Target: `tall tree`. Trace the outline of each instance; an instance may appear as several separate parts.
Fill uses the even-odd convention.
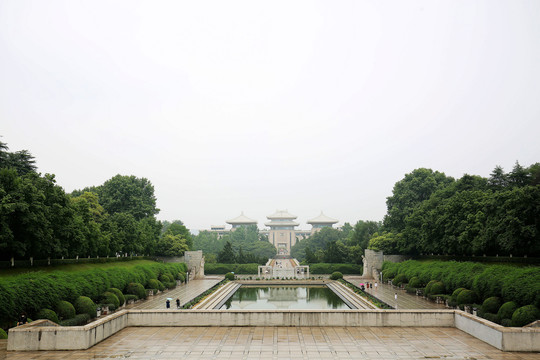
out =
[[[455,180],[451,177],[448,177],[443,173],[429,169],[421,168],[415,170],[409,174],[405,175],[404,179],[396,183],[394,187],[392,196],[387,198],[387,214],[384,220],[385,229],[395,232],[400,232],[404,230],[406,217],[411,215],[416,206],[428,199],[434,192],[451,184]]]

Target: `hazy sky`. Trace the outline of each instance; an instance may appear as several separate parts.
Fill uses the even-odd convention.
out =
[[[35,156],[40,173],[56,173],[58,183],[68,191],[101,184],[116,174],[144,176],[154,184],[161,219],[182,219],[190,229],[204,229],[239,215],[242,210],[262,227],[266,217],[277,209],[289,209],[306,230],[311,227],[304,222],[320,213],[351,223],[361,220],[382,220],[394,183],[416,168],[428,167],[458,178],[465,173],[488,176],[497,164],[509,172],[517,159],[525,167],[540,160],[540,1],[455,1],[152,1],[46,1],[0,0],[0,134],[12,151],[27,149]]]

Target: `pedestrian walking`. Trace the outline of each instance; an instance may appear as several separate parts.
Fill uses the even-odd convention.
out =
[[[180,300],[178,297],[176,300],[177,309],[180,309]]]
[[[398,296],[397,295],[397,291],[395,294],[395,309],[398,309],[398,304],[397,300]]]
[[[379,283],[375,282],[374,287],[375,287],[375,291],[377,291],[378,284]]]
[[[166,308],[169,309],[170,309],[170,301],[168,298],[166,301]]]

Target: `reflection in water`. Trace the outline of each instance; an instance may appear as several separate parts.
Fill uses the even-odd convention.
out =
[[[228,299],[221,309],[321,309],[349,309],[349,307],[331,290],[325,286],[266,286],[262,287],[254,286],[242,286]]]

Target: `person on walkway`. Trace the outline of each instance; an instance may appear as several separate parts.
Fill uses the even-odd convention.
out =
[[[398,308],[398,304],[397,300],[398,296],[397,295],[397,291],[395,294],[395,307],[396,311]]]
[[[374,287],[375,287],[375,291],[377,291],[378,284],[379,283],[375,282]]]
[[[170,309],[170,301],[168,298],[166,301],[166,308],[169,309]]]
[[[178,297],[176,300],[177,309],[180,309],[180,300]]]

